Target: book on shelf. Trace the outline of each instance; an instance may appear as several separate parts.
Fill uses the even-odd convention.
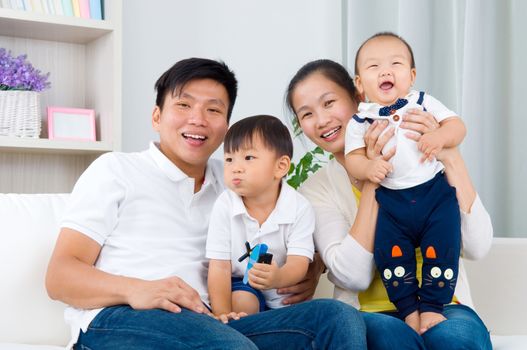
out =
[[[51,14],[55,15],[56,13],[54,5],[54,0],[44,0],[42,1],[47,1],[48,5],[48,6],[50,13]]]
[[[62,4],[62,0],[52,0],[54,3],[55,14],[58,15],[64,15]]]
[[[23,5],[23,4],[22,0],[11,0],[10,3],[10,7],[15,10],[24,10]]]
[[[49,5],[47,0],[38,0],[41,1],[43,10],[44,13],[48,14],[52,13],[50,11]]]
[[[60,0],[62,1],[62,5],[63,11],[65,16],[74,16],[72,4],[72,1],[70,0]]]
[[[102,5],[103,5],[101,0],[89,0],[90,12],[90,16],[92,19],[101,20],[103,19],[102,12]]]
[[[79,0],[71,0],[72,3],[73,13],[75,17],[80,17],[80,5]]]
[[[73,16],[98,20],[104,20],[104,0],[0,0],[0,8],[4,8],[32,12],[64,16]]]
[[[31,0],[23,0],[23,6],[25,11],[32,11],[32,7]]]
[[[36,12],[43,13],[44,11],[43,9],[41,0],[31,0],[31,3],[33,11]]]
[[[80,17],[85,18],[90,18],[90,13],[89,0],[79,0]]]

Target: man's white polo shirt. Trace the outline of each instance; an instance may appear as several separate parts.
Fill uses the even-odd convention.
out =
[[[210,259],[231,260],[232,268],[232,276],[243,277],[248,261],[238,262],[238,258],[246,253],[245,242],[248,241],[252,247],[262,242],[268,245],[268,252],[273,254],[273,260],[281,267],[286,261],[287,255],[296,255],[308,257],[311,261],[314,253],[313,233],[315,226],[315,219],[314,212],[309,202],[301,195],[286,183],[282,181],[282,187],[275,208],[265,222],[260,226],[257,220],[250,216],[241,198],[235,193],[228,189],[222,193],[214,205],[210,220],[207,242],[206,257]],[[263,291],[268,307],[277,308],[284,306],[281,302],[287,295],[278,295],[275,289]]]
[[[179,169],[152,143],[147,151],[136,153],[108,153],[96,159],[81,176],[75,186],[61,225],[81,232],[101,245],[101,252],[95,264],[96,268],[112,274],[151,280],[178,276],[198,291],[203,301],[208,303],[207,282],[208,261],[205,257],[206,238],[210,214],[215,201],[223,190],[223,166],[219,160],[210,160],[207,165],[204,184],[198,193],[194,193],[194,179],[190,178]],[[72,328],[72,334],[76,342],[79,329],[85,329],[100,310],[80,310],[68,307],[64,316]]]

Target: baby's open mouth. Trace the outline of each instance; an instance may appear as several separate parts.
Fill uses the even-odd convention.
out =
[[[391,82],[388,81],[381,83],[379,87],[383,90],[388,90],[392,88],[394,84]]]

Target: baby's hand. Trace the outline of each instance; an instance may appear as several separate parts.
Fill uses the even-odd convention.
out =
[[[247,313],[243,312],[238,313],[234,312],[230,312],[230,313],[215,315],[214,316],[215,318],[225,324],[227,324],[231,319],[233,320],[237,320],[243,317],[247,316]]]
[[[443,149],[445,142],[443,138],[440,134],[435,131],[432,131],[421,136],[417,145],[418,149],[423,153],[421,160],[421,162],[429,161],[433,160],[442,149]]]
[[[253,288],[261,290],[275,288],[278,284],[280,276],[280,270],[278,266],[274,260],[270,263],[272,264],[257,263],[250,269],[248,274],[249,278],[249,283]]]
[[[366,175],[369,181],[375,183],[379,183],[387,177],[388,173],[392,171],[392,165],[387,161],[381,158],[377,158],[379,159],[370,160],[367,167],[366,171]]]

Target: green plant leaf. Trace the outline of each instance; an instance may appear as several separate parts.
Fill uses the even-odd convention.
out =
[[[318,146],[311,151],[314,154],[319,154],[323,155],[324,154],[324,150],[320,147]]]
[[[317,171],[321,168],[323,164],[327,162],[326,160],[317,156],[318,155],[324,156],[326,154],[324,150],[317,146],[313,150],[306,152],[302,158],[296,164],[291,162],[290,170],[289,168],[287,183],[291,186],[296,189],[305,181],[307,180],[309,176]],[[332,154],[329,154],[329,160],[334,158]]]

